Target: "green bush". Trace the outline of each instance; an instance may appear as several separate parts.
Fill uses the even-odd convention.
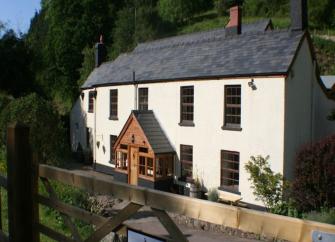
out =
[[[250,174],[249,180],[252,184],[251,188],[254,190],[253,193],[256,197],[256,199],[262,201],[268,210],[272,210],[281,205],[283,201],[283,192],[284,188],[283,181],[283,176],[279,173],[274,173],[271,169],[268,161],[270,156],[265,157],[259,156],[256,157],[252,156],[251,159],[245,166],[246,171]]]
[[[308,213],[303,214],[303,218],[309,220],[325,223],[331,224],[335,225],[335,208],[327,209],[329,208],[321,208],[321,210],[319,211],[312,211]]]
[[[30,127],[30,139],[33,150],[38,156],[41,162],[57,163],[63,160],[69,152],[69,145],[66,140],[66,132],[60,118],[54,109],[52,104],[35,94],[32,94],[12,101],[0,112],[0,145],[5,146],[6,142],[6,134],[8,125],[14,122],[19,122],[25,124]]]
[[[219,199],[219,197],[218,190],[214,188],[215,189],[210,189],[208,192],[208,200],[213,202],[217,202]]]

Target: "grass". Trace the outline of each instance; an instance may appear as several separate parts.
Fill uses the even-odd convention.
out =
[[[331,208],[329,209],[325,208],[321,208],[321,210],[319,211],[312,211],[303,215],[303,218],[309,220],[314,221],[331,224],[335,225],[335,208]]]
[[[178,35],[196,32],[209,30],[217,28],[225,27],[229,20],[229,16],[217,16],[216,12],[215,10],[211,10],[204,13],[200,14],[196,16],[188,23],[178,28],[177,33]],[[284,29],[290,27],[290,19],[287,17],[273,17],[271,19],[273,23],[275,29]],[[264,17],[253,17],[247,16],[242,19],[244,24],[252,23],[259,20],[266,18]]]
[[[59,199],[66,203],[88,210],[89,210],[90,206],[88,199],[88,193],[76,188],[57,182],[51,182],[52,186],[54,189]],[[70,231],[64,223],[60,213],[50,208],[40,205],[39,208],[39,215],[40,223],[56,231],[69,237],[71,235]],[[8,234],[8,214],[7,191],[1,187],[1,215],[2,221],[3,231]],[[93,233],[93,226],[80,221],[72,219],[76,226],[80,234],[83,239],[87,239],[89,235]],[[6,156],[3,148],[0,147],[0,173],[5,174],[7,169],[6,168]],[[43,195],[47,196],[46,190],[41,182],[39,182],[39,193]],[[41,242],[53,242],[53,240],[41,234]]]

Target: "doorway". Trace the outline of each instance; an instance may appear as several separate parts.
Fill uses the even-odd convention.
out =
[[[130,147],[130,155],[129,160],[130,158],[129,178],[129,184],[133,185],[137,185],[138,183],[138,147]]]

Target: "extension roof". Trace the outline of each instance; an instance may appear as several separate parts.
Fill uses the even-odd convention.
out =
[[[117,145],[120,141],[129,127],[129,122],[132,118],[136,119],[148,141],[155,154],[160,154],[175,153],[175,151],[166,135],[161,127],[152,110],[143,111],[137,110],[133,110],[130,115],[119,136],[114,146],[117,147]]]
[[[89,88],[108,85],[118,85],[134,83],[134,72],[136,82],[154,82],[175,80],[202,79],[225,77],[260,76],[265,75],[284,75],[288,73],[305,32],[284,30],[278,31],[272,30],[271,21],[267,20],[247,25],[243,25],[241,35],[227,36],[224,28],[190,34],[158,40],[146,43],[139,44],[133,52],[121,55],[114,61],[105,63],[91,73],[82,88]]]

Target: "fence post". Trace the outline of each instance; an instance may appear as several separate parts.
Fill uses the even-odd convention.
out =
[[[29,140],[29,127],[16,123],[9,126],[7,130],[7,168],[8,190],[8,215],[9,237],[9,242],[17,242],[21,241],[30,242],[39,242],[38,223],[38,205],[36,197],[38,190],[38,166],[37,161],[33,159]]]

